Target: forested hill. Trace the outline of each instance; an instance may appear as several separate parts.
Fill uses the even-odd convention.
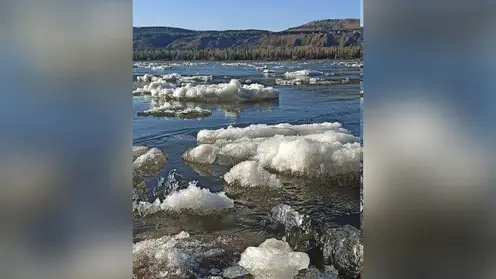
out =
[[[330,19],[310,22],[278,32],[251,29],[247,30],[199,31],[170,27],[133,27],[133,36],[134,60],[247,60],[326,59],[337,59],[356,58],[360,57],[360,46],[362,39],[359,19]]]

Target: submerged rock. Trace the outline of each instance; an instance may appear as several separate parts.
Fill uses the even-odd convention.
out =
[[[244,276],[249,275],[249,272],[243,267],[238,265],[234,265],[225,269],[223,272],[223,277],[232,279],[244,277]]]
[[[333,267],[331,266],[326,266],[321,270],[320,270],[315,267],[312,266],[307,269],[303,270],[299,272],[295,279],[339,279],[338,271]]]
[[[166,160],[166,154],[157,148],[152,148],[145,153],[139,156],[134,160],[133,165],[134,170],[140,175],[147,176],[154,174],[158,172],[165,166]]]
[[[272,238],[266,240],[257,247],[249,247],[241,254],[241,258],[239,265],[243,267],[252,275],[257,279],[284,279],[293,278],[297,275],[299,270],[308,268],[310,260],[307,254],[300,252],[293,252],[288,243],[283,241]]]
[[[350,278],[363,278],[363,240],[361,236],[361,232],[357,229],[349,225],[343,226],[345,227],[326,229],[323,234],[321,240],[323,244],[323,256],[326,263],[331,264],[342,274]]]

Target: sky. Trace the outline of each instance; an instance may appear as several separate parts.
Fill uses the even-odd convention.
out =
[[[335,18],[361,18],[361,0],[173,0],[133,0],[133,26],[168,26],[196,30],[256,29],[279,31],[315,20]]]

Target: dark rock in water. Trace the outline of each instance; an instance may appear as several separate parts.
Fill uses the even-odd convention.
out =
[[[149,148],[145,146],[133,146],[133,161],[137,159],[140,156],[144,154],[149,151]]]
[[[276,232],[276,234],[283,235],[286,241],[294,251],[304,252],[308,254],[310,258],[311,264],[321,267],[323,266],[322,255],[322,248],[319,242],[320,238],[320,233],[319,226],[307,215],[300,213],[288,205],[282,204],[273,207],[269,216],[270,223],[269,228]]]
[[[271,222],[278,223],[284,226],[285,230],[299,229],[306,232],[311,230],[311,221],[308,215],[301,214],[290,206],[285,204],[281,204],[276,206],[271,210],[270,214],[270,218]]]
[[[218,275],[222,273],[221,272],[219,269],[213,268],[211,269],[210,270],[210,274],[214,275]]]
[[[223,272],[223,277],[232,279],[237,278],[247,278],[249,277],[244,277],[249,275],[249,272],[244,268],[238,265],[235,265],[228,268],[226,268]]]
[[[307,269],[303,270],[299,272],[295,279],[339,279],[338,271],[333,267],[331,266],[326,266],[320,270],[312,266],[311,266]]]
[[[133,164],[133,168],[137,173],[141,175],[146,176],[152,175],[158,172],[165,166],[166,160],[166,154],[157,148],[152,148],[145,153],[139,156],[134,160]]]
[[[283,235],[285,239],[295,251],[305,252],[309,255],[312,265],[318,268],[324,268],[324,265],[333,265],[340,273],[348,278],[362,278],[363,262],[363,243],[361,231],[350,225],[346,225],[338,228],[326,228],[321,224],[312,219],[307,215],[300,213],[288,205],[281,204],[273,208],[270,213],[269,218],[270,223],[268,227],[272,229],[277,233]]]
[[[323,243],[323,253],[324,261],[328,264],[332,264],[340,273],[350,278],[363,278],[363,241],[360,230],[359,230],[354,227],[346,224],[344,227],[326,229],[321,238],[321,243]]]

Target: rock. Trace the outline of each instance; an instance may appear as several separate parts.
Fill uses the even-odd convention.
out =
[[[295,279],[338,279],[339,277],[338,272],[334,267],[330,266],[325,266],[323,270],[320,270],[315,267],[312,266],[307,269],[303,270],[299,272]]]
[[[241,254],[241,258],[239,265],[243,267],[252,275],[256,278],[261,278],[282,279],[293,278],[297,275],[299,270],[308,268],[310,260],[306,253],[298,252],[293,252],[288,243],[283,241],[272,238],[266,240],[257,247],[249,247]]]
[[[325,263],[333,265],[340,273],[350,278],[363,278],[363,241],[360,230],[348,225],[343,226],[345,227],[326,229],[321,237],[321,241],[323,244],[323,255]]]
[[[166,162],[166,155],[162,151],[157,148],[152,148],[145,153],[136,158],[133,163],[133,167],[136,172],[140,175],[147,176],[154,174],[160,171],[164,166]]]
[[[271,209],[269,217],[271,221],[283,225],[286,230],[299,229],[305,231],[310,231],[311,221],[308,215],[301,214],[290,206],[285,204],[280,204]]]
[[[210,270],[210,274],[214,275],[218,275],[222,273],[221,272],[219,269],[213,268],[211,269]]]
[[[133,162],[140,156],[144,154],[149,151],[149,148],[145,146],[133,146]]]
[[[297,251],[308,252],[316,247],[320,238],[318,234],[317,226],[312,223],[310,216],[300,213],[288,205],[281,204],[273,207],[269,215],[269,221],[276,227],[272,227],[275,231],[284,234],[285,239],[294,250]]]
[[[223,277],[219,276],[211,276],[207,277],[207,279],[223,279]]]
[[[248,275],[249,273],[244,267],[237,265],[235,265],[228,268],[226,268],[223,272],[223,277],[232,279],[237,278]]]

